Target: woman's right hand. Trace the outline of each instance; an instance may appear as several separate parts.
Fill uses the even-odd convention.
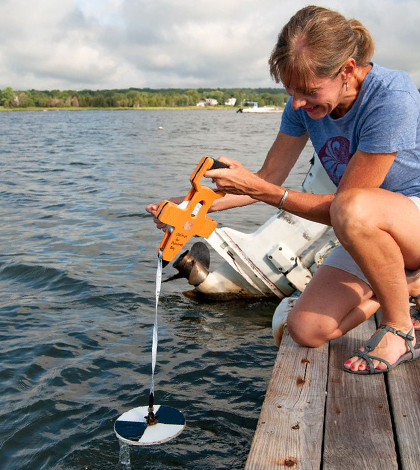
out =
[[[166,232],[168,225],[161,222],[156,218],[157,211],[160,204],[161,203],[153,203],[146,206],[146,212],[147,212],[154,216],[153,220],[156,225],[156,228]],[[184,199],[183,197],[177,197],[169,199],[169,201],[174,203],[176,204],[180,204]]]

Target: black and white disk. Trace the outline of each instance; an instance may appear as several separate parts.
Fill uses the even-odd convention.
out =
[[[161,444],[174,438],[180,434],[184,428],[186,423],[185,417],[181,412],[174,408],[162,405],[155,405],[153,410],[158,424],[149,425],[146,420],[148,413],[148,406],[134,408],[122,414],[116,421],[114,426],[114,430],[118,439],[131,445],[150,445]]]

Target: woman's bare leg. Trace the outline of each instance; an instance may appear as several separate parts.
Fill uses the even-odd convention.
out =
[[[328,341],[340,337],[366,320],[376,312],[379,307],[379,303],[374,296],[370,287],[364,282],[355,276],[342,270],[328,266],[321,266],[316,272],[313,278],[299,298],[289,314],[287,321],[288,329],[293,339],[302,346],[317,347]]]
[[[380,189],[353,189],[337,194],[331,208],[331,216],[336,235],[358,264],[368,279],[382,308],[382,323],[406,333],[411,330],[412,324],[409,313],[408,290],[405,268],[412,270],[420,268],[420,213],[416,205],[405,196]],[[406,351],[405,339],[387,332],[379,345],[372,351],[372,355],[382,357],[391,364],[395,363]],[[365,360],[353,356],[344,366],[353,370],[362,370],[366,368]],[[385,363],[373,361],[375,367],[385,368]]]

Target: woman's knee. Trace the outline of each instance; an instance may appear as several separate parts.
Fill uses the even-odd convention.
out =
[[[298,344],[305,347],[319,347],[321,346],[330,340],[331,333],[330,329],[325,325],[321,325],[313,321],[312,315],[307,315],[303,312],[300,312],[294,315],[292,311],[287,321],[287,330],[294,341]]]
[[[352,240],[355,237],[359,237],[370,229],[372,218],[370,212],[370,204],[367,204],[366,198],[367,196],[363,189],[354,188],[337,194],[332,203],[330,210],[331,222],[336,234],[342,243]]]

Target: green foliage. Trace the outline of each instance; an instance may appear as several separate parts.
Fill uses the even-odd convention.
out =
[[[243,88],[236,88],[228,89],[220,88],[214,89],[210,88],[188,89],[163,89],[137,88],[106,90],[83,90],[79,91],[69,90],[62,91],[58,90],[42,91],[32,89],[24,91],[14,91],[10,86],[0,92],[0,104],[6,108],[25,108],[29,107],[52,108],[86,107],[103,108],[134,108],[167,107],[171,108],[196,106],[201,99],[208,98],[217,99],[218,105],[222,105],[231,97],[235,97],[237,101],[236,107],[245,106],[247,101],[258,101],[260,106],[271,105],[282,107],[287,99],[287,95],[284,89],[278,88],[261,88],[257,89]]]
[[[4,106],[5,107],[10,107],[11,101],[13,99],[14,93],[13,89],[10,87],[6,87],[0,94],[0,105]]]

